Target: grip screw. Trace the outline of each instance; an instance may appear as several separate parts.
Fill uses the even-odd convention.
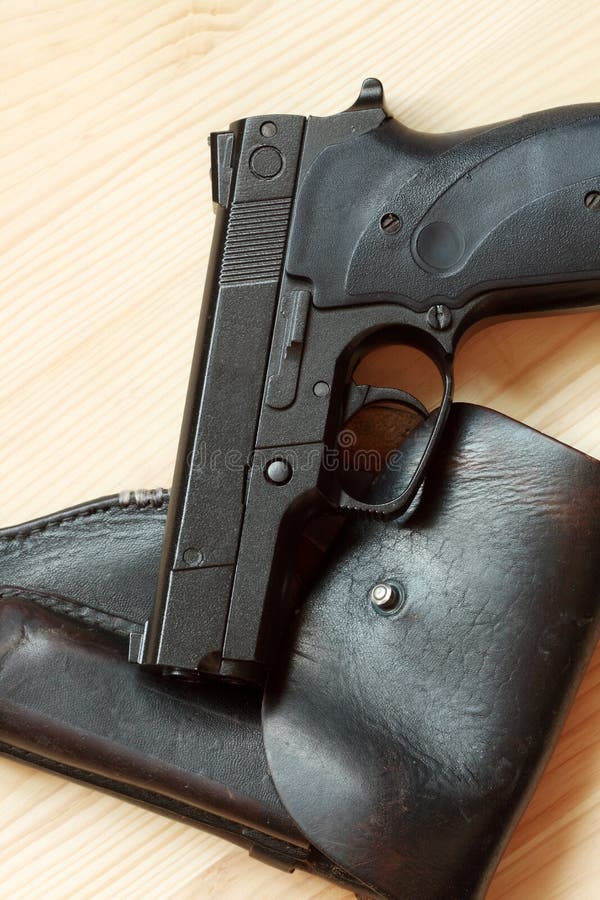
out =
[[[380,227],[383,232],[387,234],[394,234],[398,232],[403,224],[401,220],[395,213],[385,213],[380,220]]]
[[[600,191],[591,191],[587,193],[584,199],[585,206],[589,209],[596,211],[600,211]]]
[[[442,304],[438,304],[431,306],[427,313],[427,321],[430,327],[437,331],[441,331],[447,329],[450,325],[452,321],[452,314],[448,307]]]

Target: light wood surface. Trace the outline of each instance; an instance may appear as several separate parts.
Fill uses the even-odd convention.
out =
[[[0,388],[2,505],[0,524],[8,524],[123,488],[169,485],[212,227],[206,134],[244,115],[270,111],[327,114],[350,105],[364,76],[375,75],[384,81],[388,108],[412,127],[440,132],[478,125],[554,105],[600,100],[600,8],[594,0],[426,0],[406,2],[292,0],[0,0]],[[10,761],[0,760],[0,896],[9,897],[335,898],[345,893],[305,874],[287,876],[258,863],[225,842],[110,797]],[[498,325],[477,335],[464,348],[458,364],[458,397],[490,405],[593,455],[600,456],[598,405],[600,317],[590,313]],[[490,895],[493,900],[596,898],[600,878],[600,654],[596,654],[554,756],[497,872]]]

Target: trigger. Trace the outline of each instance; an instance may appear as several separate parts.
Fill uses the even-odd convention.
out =
[[[388,402],[407,406],[425,418],[430,414],[427,408],[415,397],[406,391],[389,387],[376,387],[369,385],[351,383],[347,395],[344,416],[345,422],[362,408],[370,404]]]

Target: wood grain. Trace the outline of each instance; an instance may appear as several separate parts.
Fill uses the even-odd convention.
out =
[[[0,195],[0,379],[2,524],[9,524],[103,493],[170,482],[212,226],[206,134],[245,114],[266,111],[326,114],[348,106],[367,74],[383,79],[389,109],[412,127],[439,132],[478,125],[554,105],[600,100],[600,8],[594,0],[425,0],[421,2],[268,0],[0,0]],[[287,876],[255,862],[226,843],[113,798],[3,759],[0,763],[0,895],[6,897],[105,897],[334,898],[345,893],[306,875]],[[600,316],[583,314],[503,324],[480,333],[464,346],[458,365],[458,397],[490,405],[593,455],[600,456],[598,408]],[[600,872],[600,657],[597,653],[546,774],[499,867],[490,895],[493,900],[537,897],[578,900],[596,897]]]

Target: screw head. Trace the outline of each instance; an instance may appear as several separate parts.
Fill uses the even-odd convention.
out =
[[[396,234],[400,229],[402,225],[402,221],[396,214],[388,212],[383,215],[380,221],[380,227],[383,232],[387,234]]]
[[[593,190],[587,193],[584,199],[585,206],[589,209],[596,211],[600,211],[600,191]]]
[[[431,306],[427,313],[427,321],[429,326],[436,331],[441,331],[447,329],[450,325],[452,321],[452,314],[449,308],[442,304],[437,304],[432,306]]]
[[[369,592],[369,598],[373,607],[378,614],[388,615],[398,610],[403,603],[405,597],[403,588],[397,583],[387,581],[377,583],[372,586]]]
[[[273,484],[280,485],[288,484],[292,476],[292,468],[287,460],[279,459],[274,459],[268,463],[265,472],[266,479]]]

